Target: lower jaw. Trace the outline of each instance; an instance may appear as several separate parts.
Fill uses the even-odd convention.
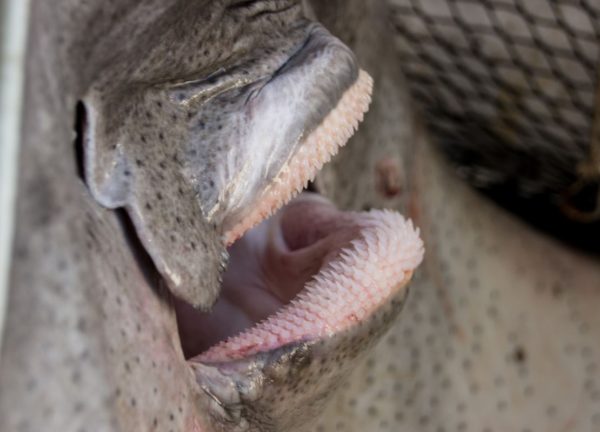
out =
[[[375,210],[368,212],[341,212],[321,196],[305,193],[251,230],[230,247],[231,259],[225,274],[221,295],[211,313],[202,313],[177,300],[176,308],[183,350],[187,358],[207,363],[232,361],[279,348],[290,343],[323,339],[344,331],[367,319],[404,288],[423,256],[423,246],[416,229],[398,213]]]
[[[297,342],[312,341],[328,338],[364,322],[404,287],[422,258],[423,246],[416,229],[397,213],[376,210],[362,213],[339,211],[325,199],[314,194],[304,194],[281,208],[294,194],[302,188],[351,136],[369,107],[372,79],[362,70],[356,81],[342,96],[338,104],[306,138],[296,154],[243,218],[225,231],[225,241],[230,247],[230,263],[225,272],[220,297],[209,314],[200,313],[187,304],[177,301],[176,308],[182,345],[186,358],[207,363],[224,362],[241,359]],[[276,208],[280,208],[273,216],[269,216]]]

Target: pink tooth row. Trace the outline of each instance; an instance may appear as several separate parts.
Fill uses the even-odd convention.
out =
[[[319,126],[307,136],[297,152],[265,191],[250,213],[224,235],[226,245],[230,245],[248,230],[270,216],[284,204],[289,201],[307,186],[308,182],[314,179],[321,167],[330,160],[355,132],[370,104],[373,83],[372,79],[366,72],[361,70],[355,83],[344,93],[336,106],[324,119]]]
[[[247,330],[216,345],[198,356],[197,360],[208,362],[221,362],[240,358],[279,347],[290,342],[323,338],[344,330],[364,319],[406,285],[415,269],[421,262],[424,250],[418,229],[414,228],[412,222],[404,219],[400,214],[385,210],[375,210],[368,213],[354,213],[357,223],[361,228],[360,235],[340,251],[339,255],[323,267],[318,274],[309,281],[295,299],[270,317]]]

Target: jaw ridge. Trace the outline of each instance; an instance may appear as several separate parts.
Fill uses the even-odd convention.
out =
[[[373,81],[366,71],[360,70],[356,81],[342,96],[336,107],[327,114],[318,127],[308,134],[295,155],[284,165],[270,185],[262,192],[252,210],[223,235],[226,246],[230,246],[247,231],[271,215],[300,192],[313,179],[324,164],[328,162],[349,139],[355,132],[370,104]]]

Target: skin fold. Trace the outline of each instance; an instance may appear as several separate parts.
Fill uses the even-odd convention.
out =
[[[598,321],[600,274],[597,258],[585,255],[539,233],[480,196],[459,179],[432,146],[406,94],[388,20],[390,13],[385,1],[306,1],[304,14],[294,2],[278,1],[266,3],[213,1],[181,2],[170,0],[94,2],[32,1],[14,247],[6,328],[0,354],[0,431],[230,431],[234,430],[399,431],[592,431],[600,428]],[[240,215],[235,204],[215,208],[215,198],[228,182],[202,189],[206,182],[172,168],[177,162],[204,163],[194,143],[201,120],[213,128],[207,138],[234,133],[210,115],[225,105],[236,105],[242,68],[250,73],[254,84],[272,75],[308,40],[318,43],[322,34],[314,19],[351,49],[356,62],[376,80],[371,110],[349,145],[316,177],[315,186],[341,209],[392,208],[411,216],[421,228],[429,252],[411,287],[409,298],[404,290],[376,315],[351,330],[317,343],[297,343],[217,368],[183,360],[172,295],[206,308],[215,300],[226,255],[221,237],[229,215]],[[354,74],[351,66],[339,85],[321,98],[323,110],[333,105]],[[85,158],[76,158],[73,128],[78,129]],[[319,116],[305,112],[303,124],[309,132]],[[203,113],[199,101],[216,104]],[[268,52],[272,40],[281,51]],[[178,223],[174,216],[190,221],[190,225]],[[185,274],[190,261],[196,271]],[[212,219],[200,216],[214,209]]]

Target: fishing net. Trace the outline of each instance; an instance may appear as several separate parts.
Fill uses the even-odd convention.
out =
[[[431,134],[462,176],[477,187],[491,190],[499,186],[521,197],[543,197],[550,205],[579,212],[569,215],[574,219],[594,216],[597,206],[597,183],[600,171],[600,160],[594,152],[600,145],[593,142],[600,46],[600,0],[391,0],[391,23],[395,29],[395,41],[412,97],[420,108]],[[575,202],[577,194],[585,195],[586,202]]]

